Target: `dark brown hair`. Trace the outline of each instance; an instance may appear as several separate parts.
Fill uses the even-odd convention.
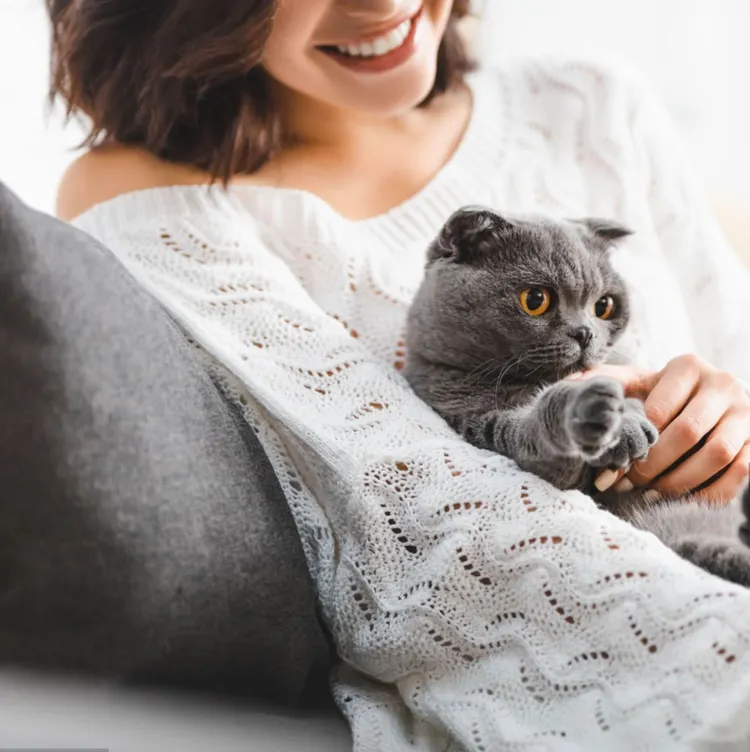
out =
[[[264,165],[282,144],[282,131],[272,97],[270,81],[259,62],[274,19],[276,3],[268,0],[45,0],[52,23],[51,80],[50,95],[53,100],[60,96],[66,104],[68,116],[84,113],[92,121],[85,144],[89,146],[110,141],[138,145],[167,160],[194,165],[225,181],[235,174],[252,172]],[[457,27],[457,21],[468,13],[470,0],[455,0],[448,27],[440,46],[436,80],[424,104],[459,81],[472,66]]]

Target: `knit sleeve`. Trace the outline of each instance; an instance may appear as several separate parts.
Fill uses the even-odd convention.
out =
[[[683,145],[664,108],[653,93],[642,83],[631,79],[632,137],[647,186],[654,228],[662,249],[678,280],[688,307],[694,337],[699,353],[717,366],[730,371],[750,385],[750,318],[746,299],[750,291],[750,272],[727,241],[714,215]]]
[[[558,492],[501,457],[467,446],[417,398],[393,366],[377,359],[351,330],[315,304],[289,269],[263,242],[263,232],[246,212],[218,196],[210,200],[131,204],[127,199],[79,223],[100,238],[206,351],[234,376],[238,400],[275,429],[259,429],[286,494],[304,544],[323,612],[345,666],[336,686],[337,699],[352,724],[356,749],[463,749],[675,749],[698,736],[713,737],[721,718],[723,738],[745,738],[750,673],[747,625],[750,594],[698,571],[648,536],[605,513],[580,494]]]

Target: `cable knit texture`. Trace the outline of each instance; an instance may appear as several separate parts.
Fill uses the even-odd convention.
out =
[[[638,81],[605,68],[567,60],[521,61],[472,75],[474,114],[455,156],[420,193],[383,216],[349,222],[313,194],[288,189],[175,187],[127,194],[93,208],[76,222],[104,242],[174,316],[244,411],[271,457],[295,517],[325,615],[343,661],[334,678],[337,700],[351,723],[356,750],[554,750],[702,750],[707,742],[726,741],[726,749],[746,749],[750,735],[750,593],[696,570],[657,542],[606,513],[581,494],[558,492],[504,458],[466,445],[410,391],[402,376],[405,313],[422,275],[426,246],[452,209],[476,202],[504,211],[618,218],[637,231],[616,255],[616,264],[633,288],[635,315],[629,335],[634,359],[656,368],[676,354],[695,351],[746,379],[750,376],[747,323],[738,303],[750,288],[747,273],[721,236],[660,108]]]

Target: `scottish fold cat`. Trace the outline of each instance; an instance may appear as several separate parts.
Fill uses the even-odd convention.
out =
[[[628,324],[631,306],[626,285],[611,264],[610,249],[632,233],[626,228],[608,220],[590,219],[555,221],[543,218],[507,218],[485,208],[466,207],[451,216],[429,249],[425,275],[408,314],[406,376],[414,391],[473,445],[499,452],[560,489],[578,489],[592,496],[603,508],[656,535],[682,557],[730,581],[750,586],[750,551],[745,520],[750,508],[750,490],[725,507],[702,502],[699,496],[651,501],[642,490],[597,492],[593,481],[604,468],[624,468],[646,456],[659,435],[646,416],[642,402],[625,396],[621,384],[606,376],[564,381],[566,376],[616,359],[616,346]]]

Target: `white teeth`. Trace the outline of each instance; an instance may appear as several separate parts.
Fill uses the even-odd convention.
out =
[[[400,45],[404,38],[395,28],[386,36],[387,44],[390,45]]]
[[[368,43],[353,45],[337,46],[338,51],[351,56],[370,57],[376,57],[384,55],[392,51],[401,46],[410,32],[412,21],[408,20],[381,37],[375,39]]]
[[[389,50],[390,46],[387,38],[383,37],[376,40],[372,43],[373,54],[379,56],[385,54]]]

